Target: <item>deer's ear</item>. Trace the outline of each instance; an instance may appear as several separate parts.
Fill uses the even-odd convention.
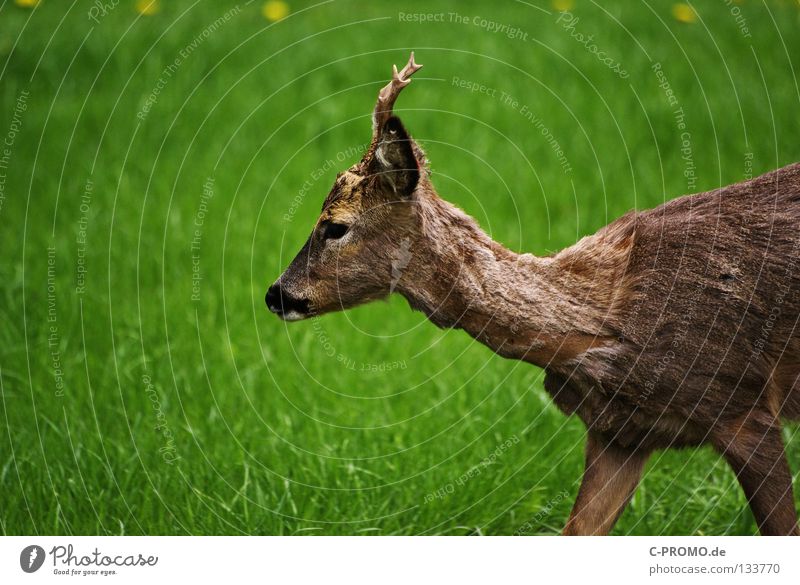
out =
[[[418,183],[420,174],[419,165],[414,153],[412,140],[398,117],[392,116],[386,121],[381,129],[375,151],[369,166],[369,172],[376,177],[387,190],[399,196],[406,197],[411,195]]]

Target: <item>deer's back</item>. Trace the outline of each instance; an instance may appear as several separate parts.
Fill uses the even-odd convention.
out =
[[[616,281],[614,299],[605,317],[604,334],[613,340],[608,346],[587,351],[572,363],[550,371],[549,391],[567,386],[568,409],[577,411],[588,423],[628,437],[628,442],[644,441],[696,444],[716,425],[734,420],[750,412],[800,417],[800,391],[796,379],[800,371],[800,265],[800,164],[794,164],[744,183],[673,200],[653,210],[623,216],[580,245],[586,253],[602,254],[602,247],[626,245],[629,249]],[[646,440],[641,437],[641,429],[655,429]]]

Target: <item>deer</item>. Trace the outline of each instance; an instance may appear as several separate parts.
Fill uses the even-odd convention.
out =
[[[632,210],[566,249],[544,256],[513,252],[487,235],[474,219],[436,194],[425,153],[393,112],[394,101],[421,67],[412,54],[407,64],[379,92],[372,116],[372,139],[361,161],[337,175],[313,230],[298,254],[265,294],[266,307],[283,320],[294,321],[349,308],[398,293],[439,328],[459,328],[503,358],[523,361],[544,369],[544,388],[562,413],[579,417],[586,427],[585,470],[563,533],[567,535],[608,535],[635,492],[648,459],[656,450],[711,445],[735,472],[761,535],[799,535],[791,475],[782,439],[782,421],[800,419],[800,295],[800,162],[734,185],[676,198],[650,210]]]

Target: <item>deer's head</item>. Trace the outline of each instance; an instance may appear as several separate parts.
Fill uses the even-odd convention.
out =
[[[297,320],[331,311],[343,309],[387,296],[396,286],[403,268],[409,261],[412,247],[419,236],[420,215],[418,201],[421,184],[427,180],[424,155],[411,138],[398,118],[392,115],[392,108],[399,93],[410,81],[410,76],[422,67],[414,62],[413,52],[408,63],[399,73],[394,66],[392,80],[380,91],[373,115],[373,137],[369,148],[361,161],[338,175],[330,192],[324,201],[320,215],[308,239],[295,258],[275,283],[268,289],[265,300],[269,310],[286,320]]]

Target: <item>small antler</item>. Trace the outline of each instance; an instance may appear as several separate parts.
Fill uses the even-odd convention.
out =
[[[392,113],[393,106],[401,90],[410,83],[410,77],[423,66],[414,62],[414,53],[412,50],[408,63],[399,73],[397,67],[393,64],[393,74],[392,79],[385,87],[380,90],[373,115],[373,130],[376,135],[384,123],[388,120]]]

